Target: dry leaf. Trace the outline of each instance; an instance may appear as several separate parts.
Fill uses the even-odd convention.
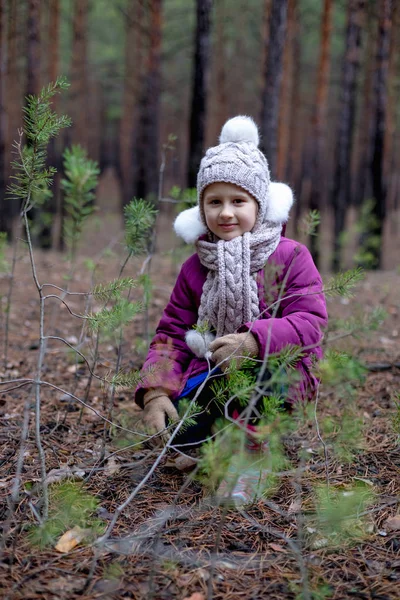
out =
[[[280,545],[275,543],[269,543],[269,547],[273,550],[277,552],[286,552],[286,549]]]
[[[354,476],[353,479],[359,481],[360,481],[371,487],[374,487],[374,483],[369,479],[358,477]]]
[[[189,456],[183,455],[179,455],[175,460],[175,466],[178,470],[183,471],[191,469],[193,469],[196,464],[197,464],[197,460]]]
[[[387,519],[384,525],[386,530],[391,531],[396,531],[400,530],[400,514],[394,516]]]
[[[107,476],[111,476],[118,472],[120,469],[120,465],[118,462],[115,457],[111,457],[107,462],[105,469],[105,473]]]
[[[190,597],[185,597],[184,600],[205,600],[205,597],[202,593],[196,592],[189,596]]]
[[[87,530],[77,526],[63,534],[56,544],[55,549],[62,553],[66,553],[70,551],[80,543],[84,539],[87,534]]]

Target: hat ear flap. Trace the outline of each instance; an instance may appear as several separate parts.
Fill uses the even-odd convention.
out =
[[[196,242],[200,236],[207,233],[207,229],[201,220],[199,207],[195,206],[180,213],[175,219],[174,226],[175,233],[184,240],[188,244]]]
[[[267,203],[267,208],[264,221],[270,221],[274,223],[286,223],[289,217],[289,213],[294,201],[293,193],[290,187],[284,183],[274,182],[270,182],[268,193],[269,195]]]

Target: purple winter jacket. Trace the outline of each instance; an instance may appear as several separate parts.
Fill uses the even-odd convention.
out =
[[[312,397],[318,381],[311,371],[313,359],[323,357],[320,344],[327,321],[327,312],[321,277],[307,248],[294,240],[282,237],[277,248],[257,276],[261,317],[255,321],[244,324],[238,331],[243,332],[250,330],[257,340],[260,349],[258,358],[262,359],[267,351],[272,354],[278,352],[288,344],[304,347],[306,351],[297,366],[301,376],[300,381],[289,390],[288,400],[292,402]],[[200,263],[198,255],[194,254],[183,265],[170,298],[158,326],[142,371],[143,380],[136,390],[135,401],[142,408],[145,389],[161,386],[169,391],[169,395],[173,400],[180,394],[189,378],[208,369],[207,362],[195,356],[185,342],[185,333],[197,323],[201,294],[208,270]],[[276,316],[272,316],[277,307],[267,308],[278,299],[279,290],[284,287]]]

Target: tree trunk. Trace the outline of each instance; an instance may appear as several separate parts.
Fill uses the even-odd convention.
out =
[[[54,82],[59,74],[59,42],[60,20],[60,0],[49,0],[49,9],[48,32],[48,50],[49,54],[48,69],[48,77],[50,82]],[[57,100],[57,94],[53,99],[53,108]]]
[[[290,143],[287,172],[286,174],[287,180],[294,190],[297,200],[294,207],[294,230],[296,235],[299,235],[299,230],[301,207],[301,184],[302,156],[304,132],[304,125],[305,119],[301,119],[302,96],[301,93],[301,54],[300,29],[298,20],[295,16],[295,28],[292,49],[293,76],[291,105],[290,114]]]
[[[5,88],[5,78],[6,64],[5,53],[6,49],[5,30],[5,0],[0,0],[0,232],[6,232],[8,236],[11,234],[11,224],[10,201],[6,196],[6,172],[5,168],[6,160],[5,156],[6,148],[6,129],[5,100],[4,96]]]
[[[192,95],[190,121],[189,153],[187,183],[188,187],[196,187],[197,174],[202,156],[204,151],[204,146],[206,119],[207,97],[207,84],[209,67],[210,47],[210,31],[211,21],[210,17],[212,4],[212,0],[197,0],[197,19],[195,41],[195,49],[194,66],[192,82]]]
[[[210,91],[210,109],[214,101],[215,109],[215,120],[213,123],[213,133],[212,137],[213,143],[217,140],[222,127],[228,118],[228,104],[227,85],[226,44],[226,35],[225,31],[226,19],[226,0],[217,0],[215,7],[215,16],[216,44],[215,53],[212,61],[215,66],[215,75],[213,78],[213,87],[216,93],[212,96]]]
[[[143,93],[140,108],[140,139],[138,157],[141,163],[138,165],[137,192],[138,197],[144,197],[152,196],[154,200],[158,194],[159,166],[159,133],[160,111],[161,76],[160,68],[161,56],[162,26],[162,0],[149,0],[149,12],[150,46],[146,62],[143,86]]]
[[[72,143],[82,145],[86,150],[88,147],[88,122],[90,117],[89,112],[88,91],[89,87],[88,80],[87,47],[87,31],[89,4],[88,0],[74,0],[73,11],[73,29],[72,52],[71,75],[70,102],[69,113],[73,122],[69,133]]]
[[[293,92],[293,84],[294,74],[293,70],[294,62],[293,43],[294,45],[297,16],[297,0],[288,0],[287,31],[285,42],[283,58],[283,69],[282,82],[280,96],[280,105],[278,127],[278,144],[276,174],[279,181],[285,180],[287,171],[287,167],[290,144],[290,127],[291,103]]]
[[[143,14],[143,6],[135,0],[131,0],[126,19],[125,64],[124,90],[123,94],[122,115],[120,123],[119,144],[119,173],[122,190],[122,202],[123,206],[130,202],[134,196],[135,164],[134,155],[135,133],[135,125],[138,115],[137,107],[140,99],[141,65]]]
[[[344,230],[346,213],[351,201],[351,174],[350,170],[354,127],[357,90],[357,82],[360,65],[361,53],[361,35],[364,24],[365,0],[350,0],[348,7],[345,56],[343,62],[341,92],[341,102],[339,112],[339,118],[338,135],[336,143],[335,160],[335,173],[332,203],[334,211],[334,249],[332,267],[337,273],[341,265],[341,235]]]
[[[6,122],[5,177],[7,181],[12,172],[11,162],[12,158],[12,146],[14,141],[18,135],[18,130],[22,125],[22,102],[24,81],[20,79],[19,65],[20,51],[20,41],[18,33],[18,22],[20,18],[20,11],[17,10],[18,6],[17,0],[10,0],[8,7],[8,19],[6,67],[6,76],[7,86],[3,89],[4,95]],[[18,213],[20,202],[16,199],[11,199],[8,203],[8,210],[10,217],[10,227],[12,226],[12,222]]]
[[[48,210],[53,215],[51,231],[51,246],[59,248],[61,235],[61,199],[60,186],[62,162],[61,159],[61,138],[51,138],[48,150],[48,163],[56,168],[57,172],[54,178],[52,188],[53,196],[49,204]],[[47,69],[47,78],[49,82],[54,82],[59,75],[59,44],[60,22],[60,0],[49,0],[48,10],[47,37],[47,52],[48,56]],[[59,95],[56,94],[53,98],[53,110],[57,110],[59,103]]]
[[[40,64],[40,0],[28,0],[28,4],[27,45],[27,95],[38,95],[41,89]]]
[[[375,112],[373,143],[373,152],[371,165],[372,185],[374,202],[373,213],[376,221],[370,232],[371,238],[375,238],[377,243],[371,245],[370,249],[374,256],[374,268],[381,268],[382,235],[384,220],[386,216],[386,182],[384,178],[383,167],[385,127],[387,104],[388,69],[391,28],[391,18],[392,0],[380,0],[379,7],[379,25],[378,42],[374,80]]]
[[[397,96],[398,86],[394,86],[397,79],[397,74],[399,66],[398,37],[399,33],[398,29],[400,25],[400,7],[398,2],[393,2],[391,19],[392,25],[390,44],[388,74],[388,97],[386,117],[384,146],[384,176],[387,183],[387,207],[388,211],[394,210],[394,201],[396,197],[395,189],[396,169],[396,153],[394,151],[396,132]]]
[[[261,79],[260,92],[265,86],[264,76],[267,69],[268,52],[270,36],[270,24],[271,18],[272,4],[273,0],[264,0],[263,11],[261,25],[261,40],[262,44],[261,53],[261,66],[260,75]]]
[[[377,39],[377,33],[375,8],[367,3],[367,38],[365,46],[365,51],[362,62],[365,66],[365,70],[364,81],[361,96],[363,102],[361,112],[360,121],[357,133],[355,137],[355,148],[356,176],[354,177],[355,185],[353,192],[354,204],[359,207],[363,204],[364,200],[372,194],[369,169],[372,158],[372,148],[374,113],[373,90],[373,80],[375,69],[375,62]]]
[[[323,12],[321,24],[321,40],[317,82],[315,104],[315,112],[313,118],[312,128],[313,134],[312,142],[313,144],[310,163],[311,169],[311,182],[310,209],[320,211],[322,206],[322,198],[326,184],[325,159],[325,139],[326,125],[327,103],[329,82],[330,60],[330,49],[332,22],[332,8],[333,4],[332,0],[324,0]],[[318,227],[315,235],[312,235],[310,239],[310,248],[314,261],[318,266],[319,260],[319,244]]]
[[[264,84],[261,124],[262,143],[261,146],[267,157],[272,178],[276,177],[277,141],[279,106],[280,87],[282,76],[283,53],[286,29],[288,0],[273,0],[271,8],[269,34],[268,53],[267,57]]]

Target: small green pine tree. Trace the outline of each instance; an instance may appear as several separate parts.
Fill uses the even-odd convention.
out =
[[[64,204],[66,213],[66,217],[64,221],[64,237],[69,253],[71,264],[75,262],[77,246],[82,234],[82,230],[85,223],[90,214],[94,211],[93,201],[95,196],[94,191],[98,184],[99,168],[97,162],[90,160],[87,156],[86,150],[77,145],[65,150],[63,156],[63,163],[65,176],[60,183],[64,192]]]

